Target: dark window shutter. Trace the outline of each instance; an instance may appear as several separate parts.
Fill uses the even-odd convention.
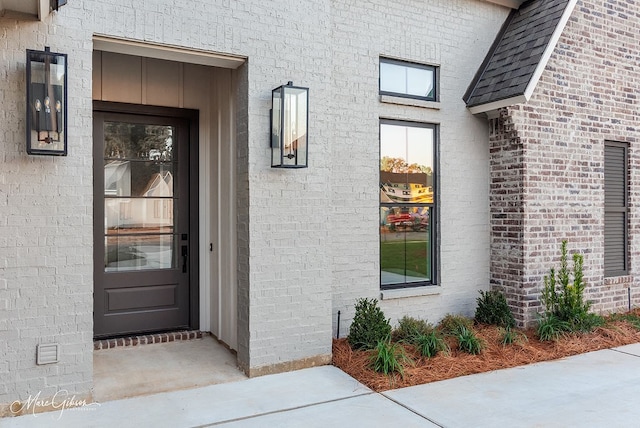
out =
[[[604,188],[605,192],[604,247],[604,268],[606,277],[617,276],[627,274],[628,270],[628,239],[627,235],[628,213],[628,196],[627,145],[623,143],[605,142],[605,164],[604,168],[605,184]]]

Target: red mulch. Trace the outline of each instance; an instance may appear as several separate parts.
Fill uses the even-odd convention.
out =
[[[498,329],[493,326],[478,325],[474,329],[478,337],[484,340],[486,346],[480,355],[469,355],[452,348],[451,355],[447,356],[439,354],[431,359],[420,356],[416,349],[409,345],[405,345],[406,354],[414,361],[414,365],[404,364],[404,377],[397,374],[389,376],[373,371],[368,362],[372,351],[362,351],[352,350],[346,339],[333,340],[333,364],[373,390],[380,391],[411,386],[472,374],[557,359],[582,353],[640,342],[640,331],[623,320],[609,323],[591,333],[570,335],[556,341],[541,342],[537,339],[533,330],[523,331],[529,340],[503,347]]]

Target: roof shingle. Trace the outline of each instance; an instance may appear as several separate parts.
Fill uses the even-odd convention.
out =
[[[469,107],[477,106],[524,95],[526,90],[552,39],[553,34],[562,20],[563,14],[572,0],[530,0],[525,3],[517,10],[512,11],[495,41],[483,63],[463,98]]]

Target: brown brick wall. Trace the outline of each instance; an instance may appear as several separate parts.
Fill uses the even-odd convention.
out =
[[[531,324],[540,308],[538,301],[544,277],[552,266],[558,266],[561,240],[568,239],[569,252],[579,251],[585,255],[585,274],[587,297],[592,300],[594,312],[623,311],[629,307],[628,290],[630,286],[632,307],[640,305],[640,286],[638,279],[640,256],[640,220],[638,208],[640,201],[640,51],[637,36],[640,32],[640,10],[633,0],[602,0],[598,1],[579,1],[530,101],[526,104],[509,107],[500,112],[496,134],[491,137],[491,173],[492,259],[491,272],[493,285],[505,290],[521,324]],[[629,143],[630,171],[630,275],[619,278],[604,278],[604,140]],[[505,215],[514,222],[513,236],[505,231]],[[510,249],[505,261],[503,256],[508,245]]]
[[[524,273],[524,207],[523,198],[525,160],[523,146],[507,109],[502,109],[498,117],[490,120],[490,169],[491,173],[490,192],[491,236],[491,251],[490,266],[492,286],[504,292],[518,322],[523,323],[525,319],[524,309],[521,303],[522,294],[520,290]]]

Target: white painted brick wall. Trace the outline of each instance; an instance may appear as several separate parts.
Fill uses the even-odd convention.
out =
[[[406,314],[436,322],[449,312],[472,315],[478,290],[488,288],[489,244],[488,213],[488,133],[487,122],[468,113],[462,97],[509,11],[483,1],[443,1],[369,2],[365,5],[346,2],[336,3],[334,36],[335,44],[333,73],[337,115],[332,156],[332,204],[333,224],[330,230],[331,242],[334,335],[336,331],[337,311],[341,311],[340,337],[347,335],[355,301],[358,297],[379,297],[379,118],[396,119],[439,124],[440,140],[440,200],[439,250],[440,285],[438,294],[381,301],[381,306],[392,322]],[[378,94],[379,55],[440,66],[440,110],[380,103]]]
[[[85,66],[91,62],[91,33],[79,25],[62,29],[57,25],[74,17],[78,11],[70,7],[59,14],[48,17],[44,23],[0,19],[0,93],[4,104],[0,112],[0,279],[0,413],[5,410],[2,405],[40,392],[43,399],[64,388],[73,394],[88,394],[92,385],[92,294],[93,290],[91,236],[92,231],[91,110],[91,69]],[[27,156],[25,138],[25,65],[26,49],[42,49],[50,45],[51,50],[69,53],[69,156],[62,158]],[[59,364],[35,366],[36,345],[56,342],[60,344],[62,352]]]
[[[504,8],[475,0],[400,1],[378,0],[368,2],[275,0],[254,2],[187,0],[182,2],[113,0],[109,2],[87,0],[69,3],[42,23],[0,20],[0,164],[0,353],[0,404],[43,390],[43,397],[63,387],[78,393],[89,393],[92,380],[92,113],[91,94],[92,34],[99,34],[246,56],[248,61],[237,74],[239,85],[238,114],[239,359],[246,367],[257,368],[330,354],[336,311],[343,310],[343,330],[347,328],[355,298],[379,296],[378,203],[378,119],[384,117],[440,123],[441,290],[438,295],[385,301],[382,305],[392,319],[408,314],[436,320],[447,312],[469,313],[477,290],[488,286],[488,163],[487,124],[467,113],[461,98],[508,11]],[[65,158],[28,157],[24,148],[24,50],[45,47],[69,53],[69,156]],[[291,171],[270,169],[268,145],[270,90],[290,80],[310,88],[310,168]],[[441,109],[437,111],[380,104],[378,97],[378,56],[385,55],[441,65]],[[62,344],[62,361],[58,365],[35,366],[35,345],[55,341]]]

